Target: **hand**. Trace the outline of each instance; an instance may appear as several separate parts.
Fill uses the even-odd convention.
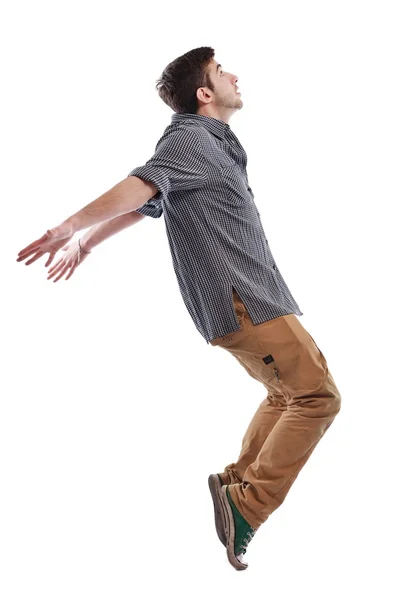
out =
[[[56,263],[49,269],[47,280],[53,277],[59,272],[59,276],[53,281],[55,282],[59,280],[65,273],[69,268],[70,270],[68,276],[64,279],[67,280],[70,278],[77,267],[83,262],[90,252],[87,253],[81,245],[80,263],[78,263],[78,242],[65,246],[62,250],[67,251],[65,255]]]
[[[39,239],[33,242],[18,253],[19,259],[18,257],[17,262],[24,260],[33,253],[35,255],[28,261],[24,264],[30,265],[47,252],[49,253],[49,257],[45,265],[46,268],[50,265],[57,251],[67,243],[68,243],[75,233],[73,226],[66,221],[59,226],[49,230]]]

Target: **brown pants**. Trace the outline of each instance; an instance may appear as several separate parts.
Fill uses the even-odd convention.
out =
[[[264,384],[268,392],[252,419],[242,441],[242,448],[237,462],[229,464],[221,474],[229,489],[233,502],[250,525],[256,529],[266,521],[270,514],[281,505],[297,476],[340,409],[341,397],[322,353],[311,336],[301,324],[295,314],[284,315],[257,325],[253,324],[242,301],[233,288],[234,307],[241,327],[237,332],[211,340],[210,345],[221,347],[231,353],[252,377]]]

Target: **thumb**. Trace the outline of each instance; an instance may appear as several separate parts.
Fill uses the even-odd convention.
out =
[[[67,245],[63,247],[62,250],[65,251],[69,248],[69,245]]]
[[[52,238],[56,238],[60,237],[62,233],[60,225],[55,227],[46,231],[47,235]]]

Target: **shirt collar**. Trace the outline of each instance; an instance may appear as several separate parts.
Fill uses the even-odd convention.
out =
[[[197,114],[193,113],[176,113],[172,115],[172,124],[179,123],[188,122],[192,121],[201,125],[208,129],[212,133],[221,139],[224,139],[226,131],[230,129],[230,125],[223,121],[215,118]]]

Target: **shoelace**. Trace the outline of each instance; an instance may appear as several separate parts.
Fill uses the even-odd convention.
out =
[[[245,554],[249,543],[253,538],[256,532],[256,530],[252,528],[248,531],[248,537],[244,538],[243,543],[239,545],[242,550],[242,553]]]

